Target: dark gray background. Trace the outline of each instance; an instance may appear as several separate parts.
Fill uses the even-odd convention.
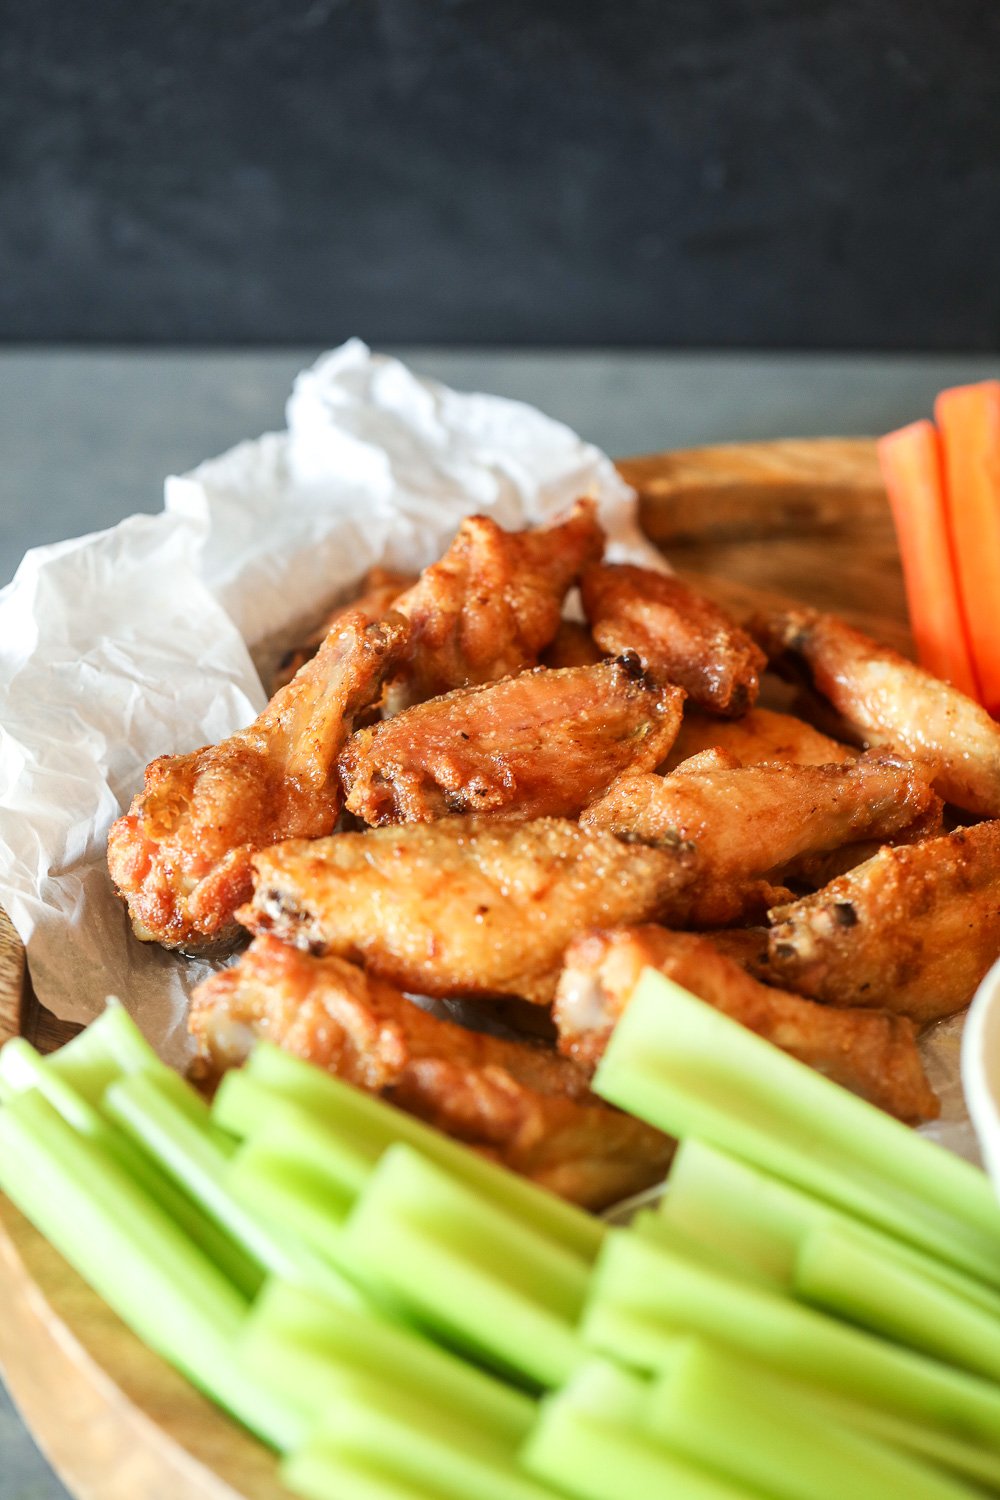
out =
[[[968,349],[1000,349],[1000,5],[994,0],[617,0],[90,0],[0,0],[0,340],[332,343],[355,331],[376,342]]]

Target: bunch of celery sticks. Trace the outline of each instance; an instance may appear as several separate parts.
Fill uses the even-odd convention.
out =
[[[17,1040],[0,1053],[0,1186],[138,1335],[279,1454],[283,1484],[313,1500],[653,1500],[671,1494],[682,1500],[948,1500],[1000,1492],[1000,1209],[985,1177],[649,971],[618,1027],[595,1081],[599,1093],[680,1139],[664,1198],[619,1229],[586,1215],[391,1107],[264,1043],[224,1081],[211,1107],[154,1056],[120,1006],[48,1060]]]

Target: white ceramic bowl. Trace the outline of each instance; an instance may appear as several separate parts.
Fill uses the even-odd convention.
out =
[[[985,975],[976,993],[967,1017],[961,1043],[961,1076],[966,1102],[980,1145],[985,1166],[996,1188],[1000,1191],[1000,960]]]

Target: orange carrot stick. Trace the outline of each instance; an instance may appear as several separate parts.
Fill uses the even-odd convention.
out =
[[[945,502],[941,450],[937,432],[931,422],[923,419],[884,437],[878,442],[878,455],[893,514],[903,570],[911,626],[921,665],[975,699],[978,693],[960,601]]]
[[[936,400],[935,411],[943,447],[946,497],[950,529],[954,544],[959,590],[981,701],[993,716],[1000,714],[1000,379],[943,391]]]

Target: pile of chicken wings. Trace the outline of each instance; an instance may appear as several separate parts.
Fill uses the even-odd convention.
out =
[[[911,1124],[934,1117],[939,1108],[916,1049],[917,1028],[963,1007],[1000,950],[1000,728],[977,704],[834,617],[803,607],[750,620],[744,628],[673,575],[602,561],[605,541],[590,500],[548,527],[509,533],[485,516],[467,518],[445,555],[415,579],[378,572],[289,659],[276,694],[256,722],[217,745],[154,761],[131,807],[109,833],[109,869],[139,938],[188,952],[225,952],[250,933],[250,947],[196,990],[189,1021],[208,1081],[241,1062],[261,1035],[422,1117],[563,1196],[597,1210],[663,1178],[672,1143],[594,1096],[588,1083],[641,970],[650,965],[786,1051]],[[565,617],[567,599],[580,602],[586,623]]]

